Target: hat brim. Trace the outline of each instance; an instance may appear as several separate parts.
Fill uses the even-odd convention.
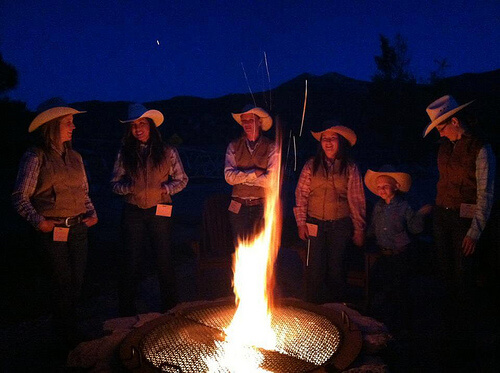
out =
[[[438,125],[447,119],[451,117],[456,113],[461,110],[475,101],[476,100],[473,100],[465,104],[458,106],[458,107],[447,112],[428,124],[424,131],[423,137],[426,137],[428,133]]]
[[[68,107],[55,107],[44,111],[37,115],[29,125],[28,132],[31,133],[44,124],[52,120],[69,115],[73,115],[77,114],[86,113],[86,111],[79,111],[75,109]]]
[[[322,134],[326,132],[334,132],[341,135],[349,142],[351,146],[355,145],[357,141],[357,137],[354,131],[347,127],[343,126],[333,126],[323,131],[317,132],[315,132],[311,131],[311,133],[316,140],[320,142]]]
[[[412,180],[410,175],[406,173],[398,172],[376,172],[371,170],[367,170],[364,180],[367,187],[374,194],[378,195],[377,190],[376,181],[379,176],[387,176],[391,177],[396,180],[399,185],[399,190],[405,193],[409,191],[412,183]]]
[[[241,119],[241,115],[246,114],[254,114],[258,116],[260,118],[261,122],[261,126],[263,131],[267,131],[268,130],[272,127],[273,121],[270,115],[264,110],[260,108],[256,107],[257,108],[252,108],[252,109],[242,113],[232,113],[232,116],[236,122],[242,125]]]
[[[164,116],[163,115],[160,111],[156,110],[149,110],[145,112],[145,113],[138,117],[133,119],[125,120],[120,120],[121,123],[128,123],[132,122],[141,118],[148,118],[152,119],[156,127],[158,127],[162,124],[164,120]]]

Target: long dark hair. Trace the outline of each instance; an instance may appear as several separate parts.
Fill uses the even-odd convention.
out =
[[[146,159],[141,159],[142,155],[140,151],[140,147],[141,143],[132,135],[132,124],[129,123],[122,140],[121,156],[122,156],[123,167],[127,173],[133,176],[137,175],[141,162]],[[146,118],[149,125],[150,133],[148,142],[151,158],[155,167],[159,167],[164,158],[164,152],[166,148],[166,145],[163,141],[160,133],[156,127],[153,120],[149,118]]]
[[[348,165],[353,162],[350,154],[351,150],[351,146],[349,142],[342,135],[338,134],[338,150],[335,159],[340,161],[339,173],[344,175],[347,171]],[[313,175],[315,175],[318,170],[320,165],[322,165],[326,172],[328,170],[327,163],[327,158],[325,153],[321,145],[321,140],[318,145],[317,152],[313,159]]]

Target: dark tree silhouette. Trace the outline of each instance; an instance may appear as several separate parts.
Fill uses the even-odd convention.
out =
[[[372,82],[387,82],[414,83],[415,79],[410,70],[410,59],[408,55],[408,49],[406,41],[400,34],[396,35],[393,43],[391,44],[388,38],[381,34],[380,39],[381,55],[374,57],[377,68],[377,71],[372,78]]]
[[[4,61],[2,56],[0,52],[0,94],[12,89],[16,87],[18,83],[18,76],[17,71],[14,66]]]
[[[445,78],[446,74],[446,71],[450,66],[446,58],[441,58],[443,59],[435,59],[434,62],[437,66],[435,70],[430,73],[430,79],[429,79],[431,84],[434,84]]]

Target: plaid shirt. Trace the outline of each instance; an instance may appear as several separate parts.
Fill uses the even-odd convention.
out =
[[[358,168],[356,164],[350,163],[347,170],[348,175],[347,194],[347,198],[350,209],[350,216],[352,220],[355,232],[364,231],[366,226],[366,209],[364,189],[362,179]],[[296,199],[296,205],[293,209],[298,227],[306,223],[308,202],[312,173],[313,159],[309,159],[305,164],[301,172],[295,193]]]
[[[170,172],[171,177],[170,181],[167,180],[162,182],[161,186],[164,191],[170,195],[174,195],[182,190],[186,187],[188,181],[188,177],[185,172],[177,150],[172,147],[168,147],[166,152],[167,157],[169,157],[171,167]],[[132,183],[129,177],[123,177],[127,175],[121,159],[122,156],[120,151],[114,165],[113,174],[111,182],[112,190],[115,193],[121,195],[126,195],[133,192]],[[145,147],[147,145],[140,145]]]
[[[487,221],[490,215],[493,203],[494,191],[494,184],[496,164],[496,160],[492,149],[490,145],[485,145],[480,150],[476,159],[476,172],[477,194],[477,198],[475,214],[472,220],[471,226],[466,235],[475,240],[478,240],[485,227]]]
[[[44,216],[38,213],[31,202],[31,198],[35,192],[40,171],[41,163],[39,158],[34,150],[32,149],[26,151],[20,161],[20,165],[12,197],[13,206],[20,215],[36,228],[41,222],[45,220]],[[97,217],[97,214],[89,196],[89,189],[88,182],[84,169],[84,177],[82,181],[82,187],[85,193],[85,205],[87,217]],[[61,155],[63,154],[55,148],[52,148]]]

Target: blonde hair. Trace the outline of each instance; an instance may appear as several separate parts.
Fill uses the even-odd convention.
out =
[[[60,141],[60,128],[61,120],[65,117],[63,116],[51,120],[47,122],[41,126],[39,131],[41,138],[41,142],[42,142],[41,146],[48,152],[53,146],[57,146]]]

